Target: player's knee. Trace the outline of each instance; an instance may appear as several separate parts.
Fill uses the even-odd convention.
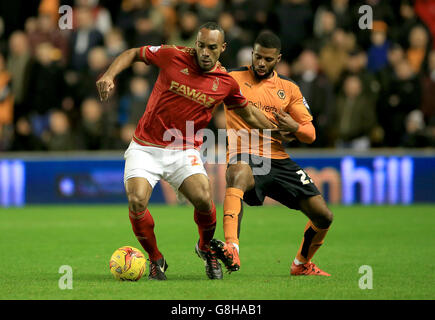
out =
[[[234,165],[229,167],[226,173],[226,181],[227,187],[237,188],[245,191],[250,189],[254,186],[255,182],[253,178],[251,169],[249,167]]]
[[[333,214],[327,207],[326,209],[322,211],[321,216],[320,214],[317,220],[318,220],[317,222],[320,228],[325,229],[329,228],[333,221]]]
[[[195,208],[196,209],[202,212],[206,212],[210,211],[212,207],[211,200],[211,193],[209,189],[208,188],[204,188],[199,192],[198,192],[194,199],[192,199],[193,204]]]
[[[147,201],[141,197],[136,194],[133,193],[128,195],[129,208],[133,213],[137,213],[142,212],[147,209]]]

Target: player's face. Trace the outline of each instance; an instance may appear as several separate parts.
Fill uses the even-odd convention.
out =
[[[259,79],[265,79],[270,77],[276,65],[281,59],[281,55],[278,49],[274,48],[265,48],[258,44],[255,44],[254,49],[252,53],[252,68],[255,76]]]
[[[196,42],[195,47],[196,50],[198,63],[201,69],[205,71],[209,71],[213,69],[221,54],[226,48],[226,43],[223,42],[223,37],[222,33],[218,30],[211,30],[202,28],[198,33]]]

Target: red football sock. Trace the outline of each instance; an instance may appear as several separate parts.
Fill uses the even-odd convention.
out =
[[[208,212],[200,212],[195,209],[194,212],[194,220],[198,226],[199,238],[200,236],[199,243],[199,249],[205,251],[209,250],[209,244],[214,235],[216,226],[216,209],[214,204],[212,200],[212,209]]]
[[[156,238],[154,232],[154,221],[148,209],[144,211],[136,213],[129,210],[129,216],[132,226],[134,232],[138,240],[144,249],[148,254],[151,261],[155,261],[161,259],[162,255],[157,247]]]

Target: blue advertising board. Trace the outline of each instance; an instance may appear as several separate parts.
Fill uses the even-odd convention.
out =
[[[313,153],[291,157],[301,165],[314,181],[329,203],[350,205],[355,204],[403,204],[435,202],[435,155],[408,154],[404,155],[385,155],[379,154],[359,156]],[[99,203],[126,203],[123,180],[124,162],[122,157],[99,157],[84,156],[75,158],[67,157],[45,158],[12,157],[0,159],[0,206],[21,206],[27,204]],[[206,168],[212,183],[214,198],[217,203],[222,203],[225,190],[225,164],[206,164]],[[149,203],[160,203],[177,204],[177,197],[168,184],[163,182],[156,185]]]

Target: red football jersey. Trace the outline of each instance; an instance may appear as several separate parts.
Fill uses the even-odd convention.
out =
[[[161,46],[145,46],[140,49],[141,57],[145,63],[155,65],[160,68],[160,72],[151,94],[144,113],[139,122],[133,138],[138,144],[152,146],[182,148],[199,148],[203,140],[202,134],[197,134],[198,131],[206,127],[211,119],[213,108],[223,102],[229,109],[245,107],[248,103],[246,99],[241,93],[237,83],[218,62],[212,70],[204,72],[197,63],[195,50],[191,48],[163,45]]]

